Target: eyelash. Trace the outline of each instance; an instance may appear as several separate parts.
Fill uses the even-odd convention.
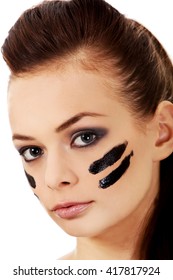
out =
[[[78,132],[74,133],[72,137],[71,146],[75,148],[87,148],[89,146],[94,145],[105,135],[107,131],[103,129],[98,129],[98,128],[96,129],[89,129],[81,130]],[[89,143],[85,143],[84,145],[81,144],[80,146],[79,144],[77,145],[74,144],[77,139],[80,138],[82,139],[82,136],[93,136],[95,137],[91,140],[89,140]],[[87,139],[86,140],[87,142]]]
[[[106,135],[107,131],[104,129],[96,128],[98,129],[89,129],[81,130],[77,132],[72,134],[71,141],[70,145],[71,145],[72,148],[86,148],[96,144],[102,137]],[[19,154],[23,157],[26,162],[30,162],[35,160],[44,154],[43,150],[40,147],[36,146],[27,146],[23,147],[18,150]],[[34,158],[28,160],[25,153],[28,152],[30,153],[30,157],[32,157],[31,152],[32,149],[35,150],[33,149],[37,150],[38,154],[38,155],[35,156],[33,155]],[[91,140],[85,139],[89,143],[81,144],[75,144],[75,141],[80,138],[83,143],[84,143],[84,137],[88,136],[93,138]],[[83,141],[82,139],[83,136]]]

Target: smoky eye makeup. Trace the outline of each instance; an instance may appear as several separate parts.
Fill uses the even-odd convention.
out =
[[[102,138],[108,134],[108,130],[104,128],[84,128],[72,133],[71,140],[71,147],[78,148],[82,148],[93,145],[97,144],[98,141],[102,139]]]

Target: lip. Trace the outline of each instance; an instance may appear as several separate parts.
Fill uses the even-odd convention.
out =
[[[71,219],[76,217],[80,214],[84,212],[88,208],[92,205],[93,201],[90,201],[86,202],[67,202],[59,204],[52,209],[52,212],[54,212],[56,216],[57,216],[63,219]]]

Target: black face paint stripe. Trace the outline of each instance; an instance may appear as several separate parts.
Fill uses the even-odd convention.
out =
[[[34,193],[34,194],[39,200],[39,197]]]
[[[89,168],[89,172],[93,174],[96,174],[102,171],[108,167],[112,165],[121,158],[121,157],[125,150],[127,146],[128,142],[127,141],[124,143],[114,147],[100,159],[92,163]]]
[[[128,168],[130,164],[130,159],[132,155],[133,157],[133,150],[129,155],[125,157],[119,166],[119,167],[114,170],[107,176],[99,181],[99,187],[103,189],[110,187],[112,185],[117,182],[126,171]]]
[[[30,175],[25,171],[25,174],[31,187],[34,188],[36,188],[36,183],[33,177]]]

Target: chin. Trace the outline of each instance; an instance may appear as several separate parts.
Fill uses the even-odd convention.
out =
[[[78,221],[80,220],[76,221],[69,220],[62,224],[58,223],[56,224],[61,227],[61,229],[69,235],[75,237],[93,237],[93,238],[98,236],[106,232],[106,229],[102,226],[95,223],[94,224],[86,222]]]
[[[76,217],[71,219],[63,219],[54,215],[50,215],[50,216],[57,225],[66,233],[71,236],[76,237],[97,237],[106,234],[113,226],[114,228],[115,221],[114,224],[111,220],[111,223],[105,222],[105,219],[98,219],[98,217],[92,217],[87,215],[81,216]]]

